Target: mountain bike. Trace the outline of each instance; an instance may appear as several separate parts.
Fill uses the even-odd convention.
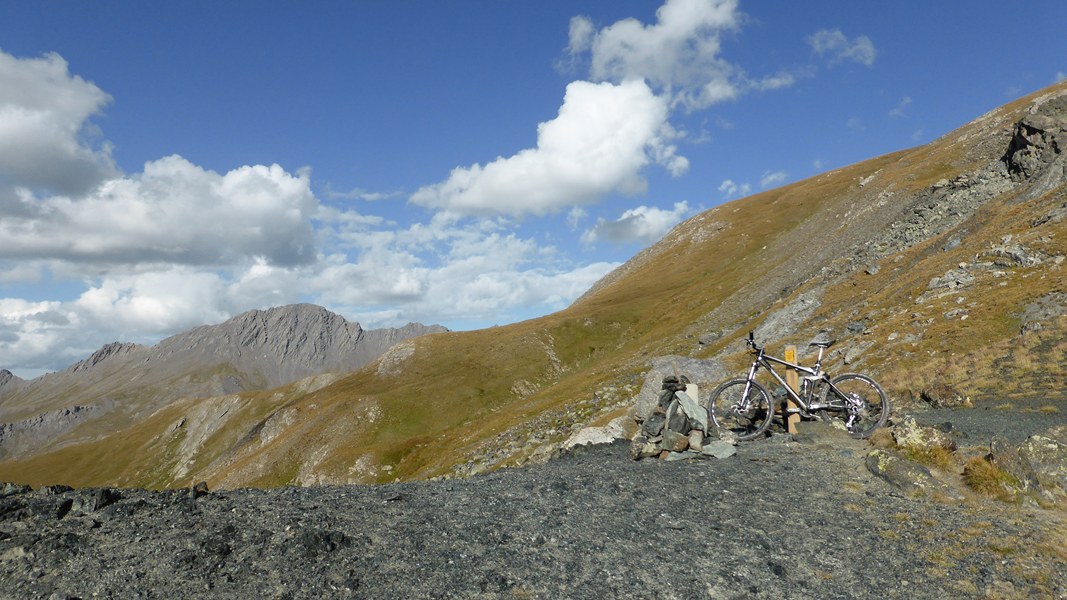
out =
[[[813,367],[805,367],[767,354],[764,347],[758,346],[751,331],[745,343],[755,357],[746,378],[730,380],[717,387],[711,394],[707,406],[710,420],[721,430],[733,432],[739,441],[754,439],[765,433],[774,417],[776,404],[784,404],[785,396],[774,398],[763,385],[754,380],[760,367],[765,368],[782,387],[797,407],[782,407],[783,416],[795,413],[807,418],[818,416],[825,421],[843,420],[845,428],[856,438],[866,438],[887,421],[889,410],[887,398],[881,387],[871,377],[856,373],[847,373],[831,378],[821,367],[824,351],[834,344],[835,340],[812,342],[809,346],[818,348],[818,357]],[[796,370],[800,376],[800,391],[794,391],[774,368],[774,364]]]

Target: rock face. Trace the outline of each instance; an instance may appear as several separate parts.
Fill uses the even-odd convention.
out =
[[[1043,487],[1047,489],[1059,488],[1062,493],[1067,494],[1067,425],[1059,425],[1051,428],[1043,433],[1034,435],[1028,438],[1019,448],[1019,454],[1028,464]]]
[[[0,424],[0,460],[17,457],[69,431],[86,420],[91,418],[106,409],[100,406],[75,406],[41,414],[27,420],[4,424]]]
[[[0,390],[9,385],[15,385],[22,380],[6,369],[0,369]]]
[[[148,348],[138,344],[128,343],[113,342],[102,347],[91,355],[90,357],[71,366],[65,372],[75,374],[88,372],[101,363],[105,361],[122,358],[132,354],[136,354]]]

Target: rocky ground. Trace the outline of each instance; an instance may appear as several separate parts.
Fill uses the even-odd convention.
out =
[[[740,444],[734,457],[630,461],[626,443],[580,448],[545,465],[501,471],[468,479],[386,485],[199,492],[44,488],[28,492],[9,485],[0,501],[0,598],[301,598],[310,597],[397,598],[816,598],[1067,598],[1067,514],[1060,508],[999,502],[969,494],[962,500],[909,497],[866,470],[867,442],[834,435],[793,437],[777,434],[766,440]],[[1030,434],[1064,421],[1064,412],[979,408],[921,412],[918,420],[934,424],[953,422],[956,435],[976,445],[1005,418],[1021,415],[1012,431]]]

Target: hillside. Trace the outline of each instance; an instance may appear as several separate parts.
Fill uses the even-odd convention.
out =
[[[686,221],[604,279],[565,311],[512,325],[471,332],[451,332],[402,340],[371,364],[336,380],[310,378],[265,391],[218,390],[215,397],[176,397],[110,431],[94,431],[59,448],[0,462],[0,479],[37,484],[182,486],[203,478],[213,487],[392,481],[461,474],[542,460],[582,426],[627,423],[654,364],[683,365],[705,390],[744,365],[741,339],[750,329],[775,352],[788,342],[804,345],[820,331],[837,338],[828,368],[869,372],[881,380],[895,406],[905,405],[932,381],[948,383],[975,397],[1047,396],[1062,401],[1067,338],[1067,294],[1063,264],[1066,248],[1067,84],[1061,83],[995,110],[926,145],[880,157],[713,208]],[[106,407],[111,392],[88,389],[61,399],[58,393],[8,410],[9,396],[0,396],[0,419],[30,418],[33,411]],[[115,364],[106,381],[115,381],[129,363],[108,358],[92,368]],[[142,350],[121,346],[108,351],[114,355],[135,355]],[[16,395],[27,393],[27,383],[14,381]]]
[[[323,308],[305,303],[243,313],[221,324],[199,327],[165,339],[152,347],[126,343],[109,343],[87,358],[61,371],[24,382],[4,370],[0,375],[0,458],[20,458],[85,439],[97,439],[150,417],[155,412],[175,401],[268,389],[312,376],[349,372],[371,362],[397,342],[418,335],[445,331],[444,327],[413,324],[397,329],[366,330]]]

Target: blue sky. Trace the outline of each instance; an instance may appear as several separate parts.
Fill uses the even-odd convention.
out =
[[[321,304],[373,329],[418,321],[467,330],[526,319],[562,309],[599,278],[687,218],[714,205],[933,139],[1011,100],[1067,77],[1067,3],[1057,0],[1018,2],[737,2],[726,0],[488,2],[16,2],[0,0],[0,366],[26,378],[64,367],[111,341],[151,342],[196,325],[219,322],[247,310],[304,301]]]

